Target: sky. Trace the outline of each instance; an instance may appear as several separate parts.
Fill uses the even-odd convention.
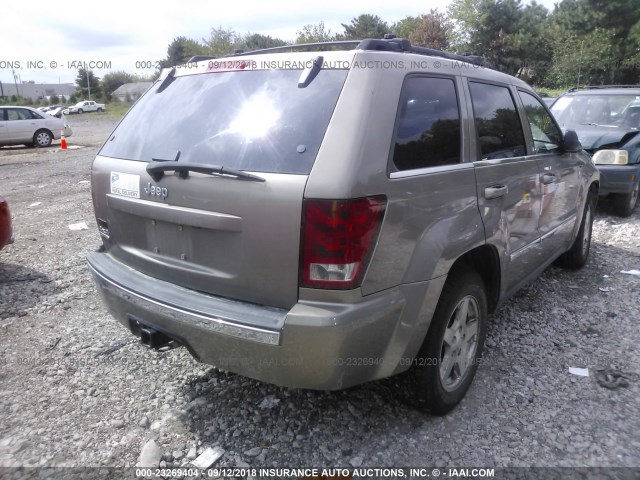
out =
[[[133,74],[147,75],[154,72],[158,61],[166,57],[167,46],[176,36],[185,36],[199,41],[209,36],[211,29],[218,27],[231,28],[240,33],[260,33],[293,42],[297,32],[303,25],[323,22],[334,33],[343,31],[340,25],[363,13],[376,14],[389,23],[435,9],[445,11],[451,0],[400,0],[394,1],[364,0],[325,0],[316,3],[287,0],[245,0],[239,3],[201,0],[186,0],[163,3],[110,0],[105,2],[69,0],[58,2],[30,0],[2,2],[2,38],[0,45],[0,83],[14,83],[14,71],[19,81],[34,81],[38,83],[73,83],[81,61],[99,77],[110,71],[123,70]],[[543,0],[538,2],[552,10],[555,0]]]

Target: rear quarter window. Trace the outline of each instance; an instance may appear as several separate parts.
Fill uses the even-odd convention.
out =
[[[167,87],[158,94],[158,82],[144,95],[122,121],[99,153],[104,156],[148,162],[154,159],[173,160],[180,151],[179,161],[209,165],[219,165],[241,170],[270,173],[308,174],[311,170],[348,72],[347,70],[322,70],[306,88],[299,88],[297,84],[303,70],[256,70],[237,72],[219,72],[178,77]]]
[[[459,163],[461,147],[461,133],[459,107],[454,81],[448,78],[414,76],[407,79],[404,84],[399,107],[399,116],[396,126],[393,162],[398,171],[441,166]]]

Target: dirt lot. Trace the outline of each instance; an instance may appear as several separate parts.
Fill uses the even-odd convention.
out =
[[[70,117],[74,133],[69,144],[85,146],[77,150],[0,148],[0,191],[11,205],[17,242],[0,252],[0,466],[135,466],[144,445],[153,439],[161,451],[161,466],[184,466],[209,446],[225,449],[216,466],[371,466],[640,466],[640,311],[638,307],[640,277],[624,274],[620,270],[640,269],[640,208],[631,219],[620,219],[599,208],[590,263],[579,273],[552,268],[533,284],[521,291],[490,319],[485,360],[467,397],[450,415],[440,419],[419,413],[403,400],[403,383],[395,379],[333,393],[288,390],[229,374],[193,361],[184,348],[161,353],[147,350],[105,312],[88,271],[84,256],[101,244],[92,212],[89,179],[90,162],[116,122],[94,115]],[[598,370],[608,368],[624,376],[616,386],[603,382]],[[569,374],[569,367],[589,368],[589,377]],[[89,229],[72,231],[68,225],[86,221]]]

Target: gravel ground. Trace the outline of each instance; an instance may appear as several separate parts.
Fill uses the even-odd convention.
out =
[[[391,379],[333,393],[284,389],[223,372],[193,360],[184,348],[162,352],[148,351],[106,313],[88,272],[84,257],[100,244],[90,199],[89,168],[100,144],[116,123],[93,114],[70,118],[74,131],[69,144],[86,146],[76,150],[0,148],[0,192],[10,201],[17,240],[0,254],[0,466],[136,466],[142,450],[162,466],[183,466],[212,446],[225,450],[215,466],[341,467],[440,466],[640,466],[640,339],[638,299],[640,278],[619,272],[640,267],[640,208],[630,220],[617,218],[601,205],[595,224],[591,260],[581,272],[569,272],[553,267],[504,305],[490,320],[485,357],[472,388],[460,406],[444,418],[431,417],[413,409],[402,397],[403,379]],[[608,369],[625,376],[618,388],[606,388],[598,379],[598,369]],[[589,377],[569,374],[569,367],[589,368]],[[85,221],[90,229],[73,231],[67,225]]]

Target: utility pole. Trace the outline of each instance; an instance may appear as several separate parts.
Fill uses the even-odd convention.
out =
[[[88,98],[90,101],[90,81],[89,72],[87,69],[87,77],[88,93]]]
[[[17,83],[17,78],[14,70],[12,67],[12,71],[14,79],[14,83],[16,91],[16,97],[19,96],[18,86]]]
[[[577,84],[578,89],[580,85],[581,70],[581,67],[583,52],[584,41],[585,40],[581,41],[581,46],[579,62],[578,79]]]

